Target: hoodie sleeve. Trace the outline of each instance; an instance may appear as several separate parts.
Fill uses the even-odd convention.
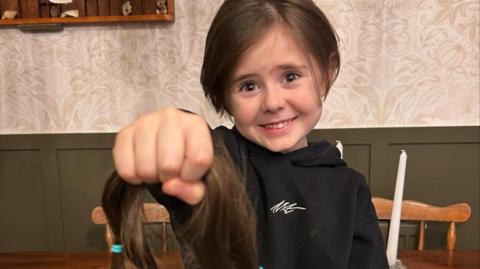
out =
[[[357,201],[356,212],[352,244],[348,268],[351,269],[355,268],[374,269],[384,269],[388,268],[388,264],[386,256],[386,252],[381,233],[379,228],[377,216],[372,202],[369,188],[362,176],[362,182],[357,191]]]

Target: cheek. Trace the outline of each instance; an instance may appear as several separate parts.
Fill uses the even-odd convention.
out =
[[[303,94],[298,96],[297,97],[297,108],[301,111],[309,112],[310,111],[314,112],[315,111],[322,108],[320,97],[320,95],[316,93],[316,92],[313,88],[312,90],[303,92]]]
[[[236,124],[245,124],[252,120],[252,113],[250,108],[248,102],[247,102],[233,98],[231,98],[230,107],[231,116],[232,116]]]
[[[253,112],[252,110],[248,109],[249,108],[245,106],[241,106],[237,108],[232,115],[236,124],[240,124],[244,125],[251,124],[255,121],[256,116]]]

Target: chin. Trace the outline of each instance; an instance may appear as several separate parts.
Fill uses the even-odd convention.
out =
[[[286,153],[292,151],[296,149],[294,144],[266,144],[268,145],[263,145],[264,147],[273,152],[277,152]]]
[[[279,136],[275,137],[268,137],[258,133],[254,132],[245,132],[244,137],[258,145],[269,150],[268,151],[285,153],[293,151],[298,149],[302,147],[301,144],[302,139],[299,140],[296,136],[287,135],[280,137]],[[240,129],[240,133],[242,133]]]

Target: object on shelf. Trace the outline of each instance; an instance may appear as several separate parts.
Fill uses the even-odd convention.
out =
[[[122,14],[125,16],[127,16],[131,14],[132,12],[132,7],[130,1],[127,1],[123,3],[122,8]]]
[[[73,0],[49,0],[49,2],[56,4],[65,4],[72,3]]]
[[[9,10],[5,10],[3,14],[1,19],[3,20],[6,19],[13,19],[17,16],[18,12],[17,11]]]
[[[59,16],[59,9],[57,5],[52,5],[50,8],[50,17],[55,18]]]
[[[23,31],[50,31],[49,24],[57,24],[62,27],[55,26],[55,30],[67,25],[108,24],[146,22],[175,22],[175,0],[67,0],[0,0],[0,29],[4,27],[16,27]],[[76,17],[76,13],[66,14],[62,17],[62,13],[68,10],[78,10],[78,17]],[[16,14],[4,11],[16,11]]]
[[[62,18],[67,17],[79,17],[79,11],[77,10],[66,10],[68,11],[64,11],[61,15]]]
[[[167,9],[167,1],[165,0],[157,0],[156,5],[157,3],[157,7],[156,12],[158,14],[167,14],[168,10]]]

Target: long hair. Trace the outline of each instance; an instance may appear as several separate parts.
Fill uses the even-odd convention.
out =
[[[202,201],[197,206],[192,206],[189,218],[183,223],[175,226],[174,232],[179,244],[190,252],[186,254],[197,264],[206,269],[219,268],[258,269],[256,245],[256,221],[253,209],[246,193],[244,185],[223,144],[221,139],[214,139],[214,159],[212,167],[204,177],[206,192]],[[146,185],[130,185],[123,180],[114,172],[108,180],[105,186],[102,198],[102,206],[106,214],[113,237],[114,244],[122,244],[124,249],[122,254],[112,254],[112,269],[123,269],[127,260],[139,268],[152,269],[160,268],[155,259],[153,253],[144,237],[142,222],[143,215],[142,208]]]
[[[310,0],[226,0],[220,8],[212,23],[207,36],[203,64],[201,74],[201,83],[205,94],[219,114],[230,113],[228,106],[228,90],[232,76],[244,52],[275,24],[279,24],[287,30],[297,42],[299,46],[305,50],[309,66],[316,84],[317,92],[324,91],[326,96],[338,74],[340,66],[340,60],[337,35],[324,13]]]

